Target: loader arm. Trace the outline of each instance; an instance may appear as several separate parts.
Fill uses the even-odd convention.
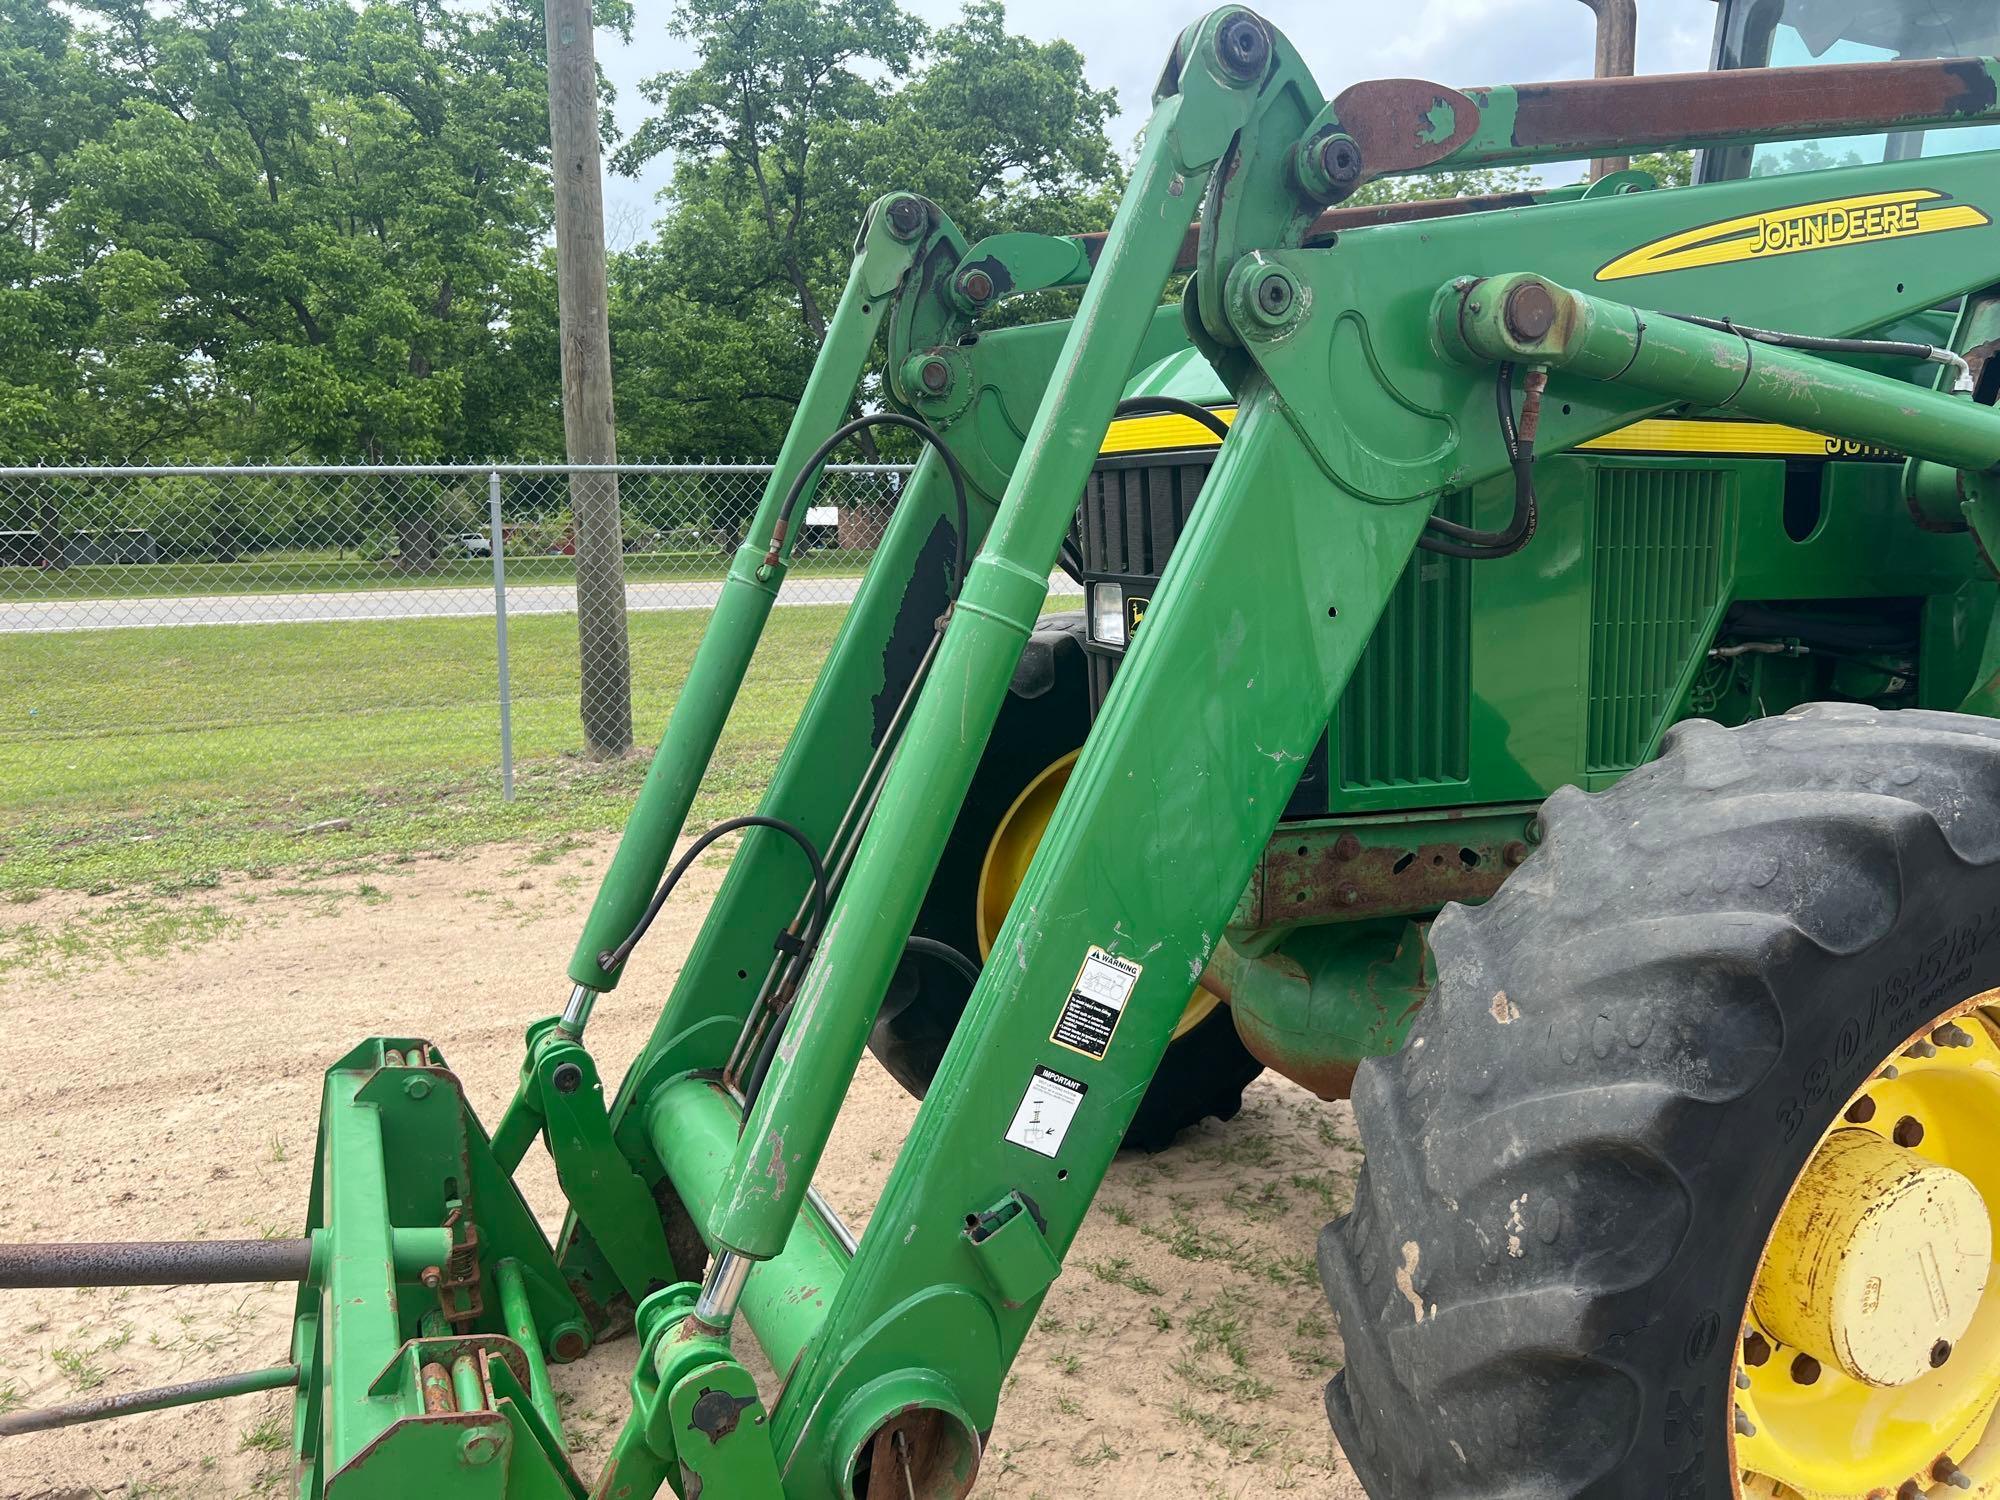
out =
[[[1115,221],[1101,243],[1004,235],[970,247],[934,206],[903,195],[877,206],[802,409],[570,970],[572,1006],[531,1029],[519,1090],[490,1147],[433,1048],[404,1038],[366,1043],[330,1073],[296,1343],[300,1493],[576,1494],[546,1381],[523,1347],[566,1360],[628,1324],[638,1333],[632,1409],[594,1493],[846,1500],[967,1493],[1009,1369],[1291,792],[1415,548],[1438,544],[1432,513],[1445,494],[1477,493],[1473,529],[1494,533],[1531,493],[1531,461],[1689,399],[1879,442],[1982,484],[2000,450],[2000,418],[1973,393],[1900,387],[1893,412],[1865,374],[1672,318],[1684,311],[1803,334],[1846,335],[1984,288],[2000,247],[2000,166],[1990,154],[1646,193],[1595,192],[1438,218],[1325,226],[1324,213],[1370,174],[1822,132],[1829,126],[1993,119],[1990,61],[1855,75],[1850,114],[1782,82],[1751,116],[1672,122],[1653,79],[1563,86],[1562,127],[1534,128],[1536,91],[1371,85],[1328,104],[1290,43],[1247,10],[1225,8],[1178,38]],[[1037,615],[1079,495],[1133,372],[1191,343],[1211,359],[1240,407],[1206,487],[1004,922],[934,1083],[859,1243],[810,1191],[815,1168]],[[924,420],[927,449],[648,1043],[609,1103],[584,1040],[591,1004],[625,973],[619,945],[650,903],[785,566],[778,510],[846,413],[884,320],[890,401]],[[553,1156],[572,1211],[553,1257],[508,1176],[538,1134]],[[1008,294],[1080,284],[1067,322],[985,332],[978,317]],[[728,1342],[740,1316],[780,1372],[781,1389],[761,1393]],[[1193,278],[1179,308],[1162,301],[1197,219]],[[1543,545],[1581,545],[1574,518],[1552,517]],[[677,1226],[715,1258],[698,1282]]]

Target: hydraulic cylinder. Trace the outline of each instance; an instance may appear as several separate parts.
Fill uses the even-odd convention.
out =
[[[1729,331],[1579,293],[1532,274],[1516,273],[1447,284],[1434,303],[1436,339],[1448,355],[1465,363],[1485,361],[1535,365],[1641,389],[1667,398],[1866,443],[1961,469],[1983,472],[2000,463],[2000,414],[1965,397],[1949,395]]]

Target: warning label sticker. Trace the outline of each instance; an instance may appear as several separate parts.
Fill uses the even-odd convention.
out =
[[[1126,1003],[1142,971],[1140,966],[1091,946],[1051,1035],[1052,1042],[1099,1061],[1105,1057]]]
[[[1038,1065],[1004,1139],[1050,1158],[1057,1155],[1087,1091],[1086,1083]]]

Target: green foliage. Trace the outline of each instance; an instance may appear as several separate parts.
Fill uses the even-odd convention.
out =
[[[614,350],[620,378],[621,441],[630,452],[773,452],[803,385],[851,256],[855,231],[869,203],[890,190],[914,191],[936,200],[972,236],[1009,228],[1061,233],[1105,226],[1124,177],[1107,135],[1116,97],[1087,83],[1081,55],[1066,42],[1042,44],[1008,33],[999,0],[971,0],[956,23],[933,31],[890,0],[682,0],[669,29],[698,49],[694,68],[649,79],[643,92],[659,109],[614,158],[628,172],[663,152],[673,153],[676,171],[655,240],[612,265]]]
[[[1533,172],[1524,168],[1493,168],[1405,177],[1384,178],[1366,183],[1349,198],[1343,207],[1475,197],[1503,193],[1532,191],[1541,184]]]
[[[1634,169],[1646,171],[1655,179],[1656,186],[1662,188],[1691,185],[1693,178],[1694,157],[1691,151],[1677,150],[1662,152],[1644,153],[1631,157],[1631,165]]]
[[[516,300],[539,294],[530,276],[549,221],[543,52],[538,9],[510,0],[479,11],[426,0],[353,6],[318,0],[89,0],[61,9],[43,0],[0,0],[0,179],[11,230],[0,240],[0,453],[12,458],[244,455],[382,458],[513,448],[522,419],[555,390],[554,369],[522,360],[509,337]]]
[[[541,7],[534,0],[0,0],[0,461],[561,456],[562,439]],[[866,204],[893,188],[928,194],[975,235],[1004,227],[1066,232],[1108,223],[1122,174],[1106,133],[1115,98],[1089,85],[1074,47],[1010,35],[999,0],[974,0],[955,23],[933,30],[890,0],[680,0],[669,29],[696,49],[695,65],[645,85],[658,111],[615,156],[628,169],[671,151],[677,171],[652,238],[610,266],[623,451],[651,456],[753,456],[774,451],[809,370]],[[207,558],[281,544],[298,518],[287,512],[244,517],[184,486],[176,503],[196,511],[153,518]],[[389,544],[419,567],[465,506],[443,491],[393,496],[419,517]],[[18,530],[92,525],[69,496],[54,519],[36,495],[0,519]],[[365,504],[331,520],[336,534],[360,545],[377,529]],[[601,0],[599,23],[630,34],[630,5]],[[667,526],[703,516],[698,497],[648,521]]]

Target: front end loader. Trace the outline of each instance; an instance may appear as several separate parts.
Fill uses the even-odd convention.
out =
[[[484,1126],[432,1039],[374,1037],[326,1073],[307,1235],[258,1245],[0,1247],[0,1286],[287,1278],[300,1288],[288,1358],[231,1380],[0,1418],[7,1433],[251,1390],[293,1387],[297,1500],[361,1496],[946,1500],[972,1491],[1008,1370],[1120,1144],[1158,1148],[1269,1067],[1356,1109],[1368,1162],[1317,1257],[1346,1350],[1326,1404],[1343,1449],[1372,1497],[2000,1497],[2000,1153],[2000,587],[1999,153],[1975,149],[2000,118],[2000,35],[1978,8],[1724,0],[1715,72],[1474,90],[1392,79],[1325,98],[1287,39],[1243,7],[1219,9],[1176,38],[1117,218],[1103,236],[964,238],[937,204],[893,193],[871,209],[813,376],[568,970],[564,1009],[529,1028],[515,1096]],[[683,825],[789,561],[821,465],[862,427],[900,428],[923,453],[758,810],[682,841]],[[641,1054],[609,1089],[586,1041],[687,867],[733,834],[731,866]],[[925,1102],[860,1237],[812,1187],[847,1086],[868,1047]],[[1670,190],[1627,168],[1573,187],[1418,205],[1351,201],[1379,178],[1695,149],[1697,182]],[[549,1369],[629,1334],[631,1412],[594,1482],[571,1468]],[[512,1179],[537,1141],[552,1157],[569,1212],[551,1244]],[[992,316],[1014,298],[1071,289],[1073,317],[1015,326]],[[1047,610],[1056,567],[1085,592],[1082,619]],[[730,1342],[747,1329],[777,1375],[761,1388]],[[848,420],[879,350],[882,410]]]

